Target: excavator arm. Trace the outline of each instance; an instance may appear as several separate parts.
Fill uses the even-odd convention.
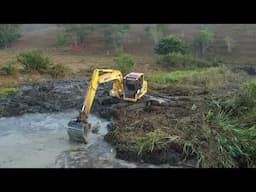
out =
[[[90,125],[87,120],[92,106],[93,104],[97,89],[99,85],[100,84],[105,83],[110,81],[114,81],[112,90],[111,90],[110,94],[113,96],[120,98],[123,92],[123,76],[121,72],[117,70],[105,69],[95,69],[92,76],[89,87],[88,87],[86,95],[84,101],[82,109],[78,118],[77,121],[82,123],[83,131],[83,138],[84,142],[85,142],[88,130],[90,127]],[[79,138],[79,136],[81,141],[81,133],[78,133],[79,130],[78,130],[73,127],[69,127],[68,132],[70,137]],[[82,129],[80,125],[78,129]]]
[[[87,91],[86,97],[85,97],[83,105],[81,112],[81,114],[87,118],[87,117],[89,114],[95,97],[97,89],[99,85],[100,84],[105,83],[111,81],[115,81],[113,85],[112,94],[116,96],[116,97],[120,97],[120,95],[123,91],[123,87],[122,82],[123,77],[121,72],[117,70],[105,69],[95,69],[93,73],[91,81]],[[105,73],[102,75],[100,75],[100,73]]]

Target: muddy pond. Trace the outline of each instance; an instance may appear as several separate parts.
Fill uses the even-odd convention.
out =
[[[141,168],[167,168],[172,166],[164,165],[157,166],[149,164],[128,162],[121,160],[115,158],[115,151],[113,147],[104,140],[104,136],[108,131],[107,127],[108,121],[99,118],[91,114],[88,121],[92,124],[92,128],[88,138],[90,143],[86,145],[70,142],[66,131],[67,129],[67,123],[78,115],[78,110],[67,110],[69,111],[54,113],[39,113],[25,114],[21,116],[13,117],[4,117],[0,118],[0,167],[3,168]]]

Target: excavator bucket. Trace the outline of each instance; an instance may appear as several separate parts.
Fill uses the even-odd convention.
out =
[[[68,128],[67,131],[70,141],[79,142],[86,142],[85,138],[84,137],[84,130],[83,126],[81,122],[74,121],[70,121],[68,124]]]
[[[87,143],[87,131],[90,125],[88,124],[84,124],[80,121],[75,120],[71,120],[68,124],[68,127],[67,132],[70,140],[74,142]]]

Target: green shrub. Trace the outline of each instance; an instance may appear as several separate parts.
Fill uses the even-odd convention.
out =
[[[194,37],[193,45],[196,51],[197,51],[202,55],[206,54],[205,53],[213,43],[214,39],[214,33],[208,29],[202,29],[204,30],[200,30],[198,34]]]
[[[172,53],[165,55],[161,55],[158,59],[157,63],[167,67],[208,67],[213,65],[208,61],[203,59],[196,58],[191,55],[186,54],[184,55],[180,53]]]
[[[57,47],[61,47],[66,45],[70,42],[69,41],[66,34],[64,33],[59,33],[56,37],[56,42],[55,42]]]
[[[132,57],[132,56],[125,54],[124,54],[120,56],[115,59],[116,64],[116,68],[120,70],[121,72],[125,74],[131,71],[135,65],[135,62],[133,58]]]
[[[19,92],[20,89],[19,88],[11,87],[9,88],[0,88],[0,96],[6,96],[13,95]]]
[[[65,76],[67,69],[64,65],[60,64],[56,64],[58,65],[53,65],[48,71],[49,74],[54,78],[62,77]]]
[[[256,80],[253,80],[249,81],[243,84],[243,90],[245,94],[254,99],[256,99]]]
[[[20,25],[14,24],[0,24],[0,47],[4,47],[9,45],[11,43],[15,41],[21,37],[20,31],[19,29]]]
[[[15,74],[16,70],[16,69],[13,62],[8,62],[6,65],[1,68],[1,74],[6,75],[11,75]]]
[[[44,54],[41,50],[37,49],[30,49],[32,50],[28,50],[21,53],[17,56],[17,61],[23,65],[24,69],[26,72],[30,72],[33,70],[35,70],[39,72],[39,73],[43,73],[47,72],[47,71],[52,64],[52,63],[49,57]]]
[[[184,54],[188,52],[188,46],[185,41],[175,36],[171,35],[170,36],[162,38],[158,43],[154,49],[156,54],[163,55],[165,55],[171,53],[179,53]]]

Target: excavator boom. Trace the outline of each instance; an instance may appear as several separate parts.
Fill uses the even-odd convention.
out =
[[[69,122],[68,126],[68,134],[71,140],[82,141],[86,143],[86,139],[88,130],[90,127],[90,125],[87,120],[96,94],[97,89],[99,85],[100,84],[105,83],[110,81],[114,81],[113,85],[113,89],[111,91],[111,95],[120,98],[123,91],[123,83],[122,85],[123,76],[121,72],[117,70],[105,69],[94,69],[90,84],[87,90],[82,109],[78,118],[74,121]],[[103,73],[102,75],[100,74]]]
[[[99,85],[100,84],[115,80],[118,80],[113,84],[115,85],[119,87],[120,87],[121,90],[119,91],[121,92],[123,88],[122,85],[122,79],[123,77],[121,72],[117,70],[105,69],[95,69],[93,73],[91,81],[89,86],[87,92],[82,109],[82,113],[84,113],[87,117],[91,109],[95,96],[97,89]],[[102,75],[99,74],[102,73],[106,73]]]

